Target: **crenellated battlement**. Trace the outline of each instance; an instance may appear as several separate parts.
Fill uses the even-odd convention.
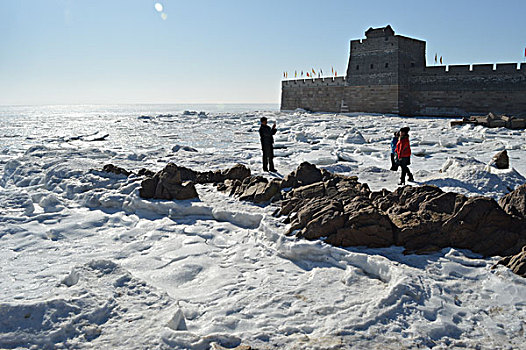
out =
[[[424,74],[465,74],[478,75],[483,76],[483,75],[506,74],[518,74],[518,75],[526,73],[526,63],[498,63],[496,64],[484,64],[462,65],[450,65],[432,66],[428,66],[421,70],[415,69],[410,72],[415,75]]]
[[[318,78],[286,80],[282,82],[282,108],[287,110],[301,108],[317,111],[336,112],[348,111],[353,112],[394,113],[406,115],[450,115],[461,116],[477,113],[493,112],[514,115],[526,115],[526,63],[471,64],[430,66],[426,65],[426,42],[421,40],[395,34],[390,25],[382,28],[370,28],[365,32],[366,38],[350,41],[350,52],[346,76],[334,78]]]
[[[344,86],[346,81],[345,77],[324,77],[326,78],[302,79],[286,80],[282,81],[282,87],[311,87],[334,86]]]

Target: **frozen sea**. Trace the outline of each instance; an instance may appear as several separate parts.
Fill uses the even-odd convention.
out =
[[[496,199],[526,181],[526,132],[468,126],[451,128],[449,119],[354,114],[346,115],[280,112],[278,105],[103,105],[97,106],[0,106],[0,349],[211,349],[249,345],[255,349],[526,349],[526,281],[503,267],[491,268],[499,258],[483,258],[468,251],[449,248],[430,255],[404,255],[401,246],[382,249],[353,248],[344,249],[285,236],[286,224],[271,215],[277,206],[261,206],[242,202],[216,191],[212,185],[198,185],[199,200],[179,201],[142,200],[138,195],[139,180],[100,172],[107,162],[135,171],[146,168],[157,171],[170,162],[198,170],[220,169],[239,163],[249,166],[254,174],[268,175],[262,172],[258,132],[260,116],[278,124],[275,165],[283,176],[306,160],[334,172],[357,176],[374,190],[397,188],[398,174],[389,171],[389,145],[392,133],[403,125],[411,127],[412,167],[416,181],[469,195],[487,195]],[[512,169],[500,171],[488,165],[495,152],[507,149]],[[184,110],[207,113],[185,115]]]

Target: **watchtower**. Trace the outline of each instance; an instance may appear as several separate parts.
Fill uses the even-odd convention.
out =
[[[350,54],[346,78],[347,84],[351,86],[370,85],[397,85],[403,82],[400,77],[408,70],[412,68],[426,68],[426,62],[425,53],[427,44],[423,41],[395,34],[394,29],[389,25],[381,28],[369,28],[365,33],[367,39],[352,40],[350,46]]]
[[[369,104],[376,106],[376,110],[383,113],[398,113],[402,104],[400,97],[401,90],[406,83],[407,71],[419,68],[424,69],[426,65],[425,53],[427,44],[423,41],[395,34],[391,25],[380,28],[369,28],[365,33],[366,39],[352,40],[350,44],[350,53],[345,85],[357,87],[344,96],[344,103],[348,105],[363,105],[367,109]]]

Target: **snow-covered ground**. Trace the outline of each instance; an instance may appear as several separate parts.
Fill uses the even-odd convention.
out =
[[[403,125],[411,127],[412,167],[416,181],[471,195],[486,195],[497,198],[526,181],[526,132],[468,126],[451,128],[447,119],[384,116],[283,113],[270,106],[192,106],[196,110],[208,111],[207,116],[183,115],[183,106],[48,106],[44,107],[0,107],[0,348],[208,349],[216,344],[231,348],[244,343],[258,349],[433,348],[526,349],[526,280],[501,267],[490,269],[499,258],[483,259],[470,252],[451,249],[428,255],[403,255],[403,248],[373,249],[359,248],[344,249],[284,236],[286,228],[281,219],[272,217],[275,206],[262,207],[230,198],[207,185],[197,187],[201,200],[176,202],[141,199],[137,193],[140,181],[99,171],[108,162],[135,171],[143,167],[157,171],[170,161],[198,170],[225,168],[240,162],[249,166],[255,174],[261,174],[258,123],[262,115],[279,124],[276,139],[276,166],[283,176],[307,160],[334,172],[356,175],[373,189],[396,189],[399,174],[389,171],[389,145],[392,133]],[[494,153],[507,149],[513,170],[497,170],[487,166]]]

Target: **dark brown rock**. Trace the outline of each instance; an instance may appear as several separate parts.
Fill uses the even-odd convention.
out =
[[[139,194],[142,198],[151,199],[149,198],[169,200],[183,200],[195,198],[198,198],[198,196],[194,183],[190,182],[183,183],[182,179],[182,175],[187,177],[192,175],[192,170],[183,167],[179,167],[173,163],[169,163],[166,167],[154,175],[153,177],[147,178],[141,182],[141,187],[139,190]]]
[[[119,175],[123,175],[128,176],[132,174],[132,172],[126,170],[126,169],[116,166],[112,164],[107,164],[103,167],[102,171],[104,172],[111,173]]]
[[[329,236],[326,240],[327,243],[343,247],[364,245],[370,247],[385,247],[393,245],[395,243],[392,225],[388,217],[380,212],[377,208],[373,206],[370,200],[363,197],[357,197],[348,205],[344,209],[348,217],[342,228],[338,229],[336,233]]]
[[[515,255],[505,257],[505,258],[501,259],[498,263],[508,267],[516,274],[523,277],[526,277],[526,246],[522,247],[522,251]]]
[[[318,182],[322,181],[323,177],[322,171],[314,165],[307,162],[303,162],[295,171],[287,175],[284,179],[282,183],[282,188],[292,187],[296,187],[308,185]]]
[[[450,246],[469,249],[475,252],[486,256],[511,254],[518,251],[521,237],[520,231],[521,227],[518,221],[508,214],[492,199],[484,197],[475,197],[467,199],[457,212],[444,222],[442,229],[442,233],[448,236]]]
[[[155,174],[156,173],[150,170],[145,168],[141,168],[138,172],[139,177],[140,176],[153,177]]]
[[[141,198],[149,199],[154,198],[157,185],[158,181],[158,178],[156,178],[150,177],[152,178],[147,178],[141,182],[141,186],[139,189],[139,194]]]
[[[226,181],[226,179],[233,180],[242,180],[246,178],[251,176],[251,172],[249,168],[244,165],[240,164],[236,164],[235,166],[229,169],[223,170],[221,173]]]
[[[280,192],[281,185],[281,181],[276,179],[274,179],[268,183],[263,190],[264,191],[258,191],[254,196],[254,202],[257,203],[262,203],[270,201],[278,196]]]
[[[210,183],[219,183],[223,182],[227,180],[243,180],[251,176],[251,172],[249,168],[241,164],[237,164],[233,167],[228,169],[212,171],[202,172],[196,172],[195,176],[195,180],[189,179],[187,180],[191,180],[201,184]]]
[[[500,199],[498,203],[503,209],[507,213],[518,217],[526,220],[526,184],[520,186],[515,190],[507,194]]]
[[[302,228],[298,235],[298,236],[310,239],[315,239],[328,236],[336,232],[339,228],[343,227],[346,218],[343,212],[343,206],[337,201],[322,198],[313,200],[298,212],[296,220],[291,223],[291,230]]]
[[[492,164],[494,164],[496,168],[501,169],[508,169],[509,167],[509,157],[506,150],[504,150],[499,152],[494,156],[492,160]]]

